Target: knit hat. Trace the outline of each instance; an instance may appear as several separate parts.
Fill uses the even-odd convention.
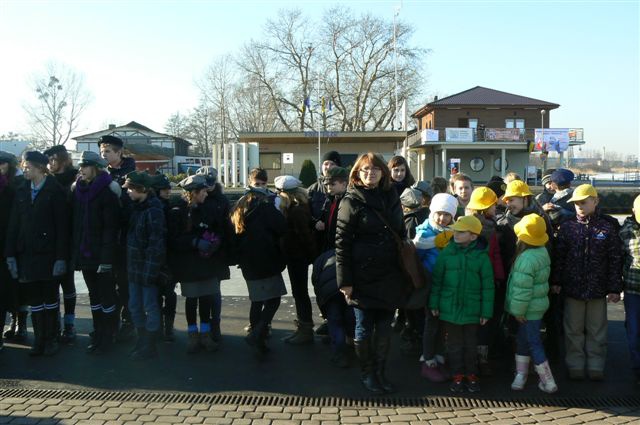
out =
[[[551,181],[557,184],[562,186],[566,185],[570,183],[574,180],[575,176],[571,170],[561,168],[554,171],[551,175]]]
[[[432,214],[436,212],[445,212],[449,214],[453,217],[455,217],[457,211],[458,205],[458,201],[455,197],[450,194],[446,193],[439,193],[434,195],[429,206],[429,208]]]
[[[635,199],[633,205],[634,215],[637,222],[640,223],[640,195],[638,195]]]
[[[101,137],[98,140],[98,145],[107,144],[116,146],[123,147],[123,140],[115,136],[110,135],[106,135]]]
[[[548,242],[549,237],[546,231],[546,224],[543,218],[536,214],[532,213],[525,216],[517,223],[514,226],[514,231],[517,237],[524,242],[530,245],[537,246],[543,246]]]
[[[596,189],[592,185],[588,184],[584,184],[575,188],[573,192],[572,197],[566,202],[572,202],[581,201],[588,198],[588,197],[592,197],[597,198],[598,196]]]
[[[492,190],[496,195],[499,198],[503,196],[505,192],[507,186],[504,181],[500,176],[492,176],[486,186]]]
[[[505,194],[504,194],[503,198],[505,201],[510,198],[515,197],[523,197],[533,195],[529,187],[525,182],[518,180],[514,180],[507,185]]]
[[[50,157],[57,154],[63,153],[67,153],[67,148],[63,145],[54,145],[43,152],[46,156]]]
[[[423,181],[416,181],[411,187],[420,191],[423,196],[426,196],[430,198],[433,197],[433,191],[431,187],[429,182]]]
[[[541,182],[543,186],[550,182],[551,182],[551,177],[552,173],[556,171],[556,169],[547,169],[542,177]]]
[[[412,209],[420,207],[422,199],[422,193],[417,189],[411,188],[407,188],[401,193],[400,199],[402,206],[407,208]]]
[[[25,161],[35,163],[46,166],[48,165],[49,161],[48,157],[42,153],[37,151],[29,151],[24,154],[24,159]]]
[[[338,166],[334,167],[333,167],[327,171],[327,175],[325,176],[324,177],[324,182],[327,183],[331,181],[333,179],[342,179],[347,180],[349,176],[349,171],[345,168]]]
[[[336,165],[341,166],[341,158],[340,154],[336,151],[329,151],[324,154],[322,158],[322,162],[327,161],[331,161],[335,163]]]
[[[274,183],[277,190],[282,191],[288,191],[296,188],[300,186],[301,181],[293,176],[289,175],[282,175],[274,178]]]
[[[465,216],[459,217],[457,221],[449,227],[451,230],[463,232],[468,231],[477,235],[481,234],[482,228],[482,224],[478,218],[472,215],[470,216]]]
[[[90,151],[83,151],[81,154],[81,158],[78,164],[79,167],[92,166],[103,168],[107,167],[107,162],[101,156],[94,152]]]
[[[169,189],[171,188],[171,184],[167,176],[161,173],[160,173],[155,174],[150,176],[151,180],[151,187],[155,190],[160,190]]]
[[[149,175],[146,171],[132,171],[126,175],[126,180],[123,186],[124,188],[128,188],[132,185],[141,186],[145,188],[151,188],[151,179]]]
[[[497,197],[495,193],[490,188],[486,187],[479,187],[474,189],[471,195],[469,203],[468,203],[466,208],[479,211],[486,210],[497,202]]]
[[[190,191],[202,189],[208,187],[205,176],[201,174],[196,174],[188,177],[179,182],[178,186],[182,188],[182,189],[186,191]]]
[[[17,163],[17,159],[15,155],[9,152],[0,150],[0,163],[4,163],[6,162],[11,164],[15,164]]]

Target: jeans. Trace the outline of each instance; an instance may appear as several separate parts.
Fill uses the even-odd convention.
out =
[[[155,332],[159,330],[161,321],[160,316],[160,308],[158,302],[159,287],[152,285],[143,285],[133,282],[129,282],[129,309],[133,323],[136,328],[145,328],[149,332]]]
[[[632,368],[638,377],[640,377],[640,294],[625,292],[624,296],[625,318],[625,327],[629,346]]]
[[[298,261],[292,261],[287,264],[287,269],[291,284],[292,292],[295,302],[296,311],[298,319],[299,320],[306,323],[310,323],[313,321],[312,316],[312,308],[310,298],[308,292],[308,273],[309,267],[306,262]]]
[[[332,351],[337,352],[345,348],[345,336],[353,337],[354,333],[355,321],[353,307],[347,304],[342,294],[337,294],[327,301],[323,306],[325,310],[329,334],[331,339]]]
[[[535,365],[543,364],[547,360],[540,335],[541,320],[530,320],[519,324],[516,340],[516,354],[523,356],[531,356]]]
[[[353,308],[356,322],[355,331],[355,340],[361,341],[371,337],[375,334],[380,337],[387,337],[391,332],[391,324],[393,320],[394,312],[393,310],[376,309],[367,309]]]
[[[453,375],[469,375],[478,373],[477,356],[477,343],[478,325],[474,324],[459,325],[444,321],[441,322],[447,335],[447,345],[449,358]]]

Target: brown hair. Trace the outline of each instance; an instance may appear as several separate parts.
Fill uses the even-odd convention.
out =
[[[516,246],[513,257],[512,263],[513,265],[521,253],[529,249],[539,248],[538,247],[528,244],[522,240],[518,239],[516,243]]]
[[[40,170],[45,176],[51,174],[47,166],[36,162],[28,161],[26,161],[26,160],[22,162],[22,168],[24,169],[25,164],[28,162],[31,166],[33,168]]]
[[[201,193],[199,192],[203,190],[207,191],[206,187],[202,188],[183,192],[183,198],[191,207],[193,204],[194,198],[196,193]]]
[[[255,198],[263,195],[259,195],[252,191],[250,191],[239,199],[236,204],[233,208],[230,215],[231,221],[234,227],[236,234],[241,234],[246,230],[245,225],[245,216],[249,209],[249,207]]]
[[[267,182],[268,180],[268,175],[265,169],[261,168],[255,168],[250,171],[249,176],[249,180],[252,181],[259,180]]]
[[[404,176],[403,182],[409,186],[413,185],[415,183],[415,179],[412,175],[407,160],[402,156],[395,156],[390,159],[387,165],[390,171],[393,167],[404,166],[406,171],[405,178]]]
[[[145,186],[137,184],[131,183],[127,183],[127,188],[140,193],[153,193],[153,189],[149,188],[146,188]]]
[[[452,193],[454,193],[454,189],[456,181],[467,181],[470,183],[472,190],[474,186],[470,176],[467,175],[461,172],[454,174],[450,179],[450,189]]]
[[[385,190],[389,190],[391,184],[390,181],[390,171],[380,154],[370,152],[361,155],[357,160],[351,170],[349,177],[349,184],[352,186],[364,186],[364,185],[359,176],[360,169],[367,165],[380,168],[382,175],[379,185]]]
[[[433,195],[440,193],[447,193],[448,182],[445,178],[438,176],[437,176],[432,179],[430,186],[433,192]]]
[[[278,195],[281,199],[280,203],[279,208],[285,217],[287,216],[288,210],[291,206],[308,206],[308,194],[305,188],[296,188],[295,190],[289,191],[281,191]]]
[[[72,160],[68,152],[66,150],[64,151],[58,152],[50,156],[52,157],[58,162],[63,170],[67,170],[73,166]]]

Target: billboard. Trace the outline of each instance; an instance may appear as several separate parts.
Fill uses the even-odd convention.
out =
[[[570,129],[554,128],[545,129],[535,129],[535,136],[534,134],[535,144],[534,151],[545,151],[549,152],[554,151],[559,152],[563,152],[567,150],[569,146],[569,135]]]
[[[422,143],[429,142],[437,142],[439,139],[439,130],[431,129],[423,129],[421,133],[421,141]]]
[[[485,140],[492,141],[520,141],[520,129],[516,128],[486,128],[485,131]]]
[[[473,142],[474,138],[474,128],[446,128],[446,142]]]

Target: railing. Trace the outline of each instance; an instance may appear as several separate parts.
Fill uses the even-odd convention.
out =
[[[419,130],[415,133],[409,136],[408,141],[410,145],[417,142],[426,143],[449,142],[519,142],[534,141],[536,129],[532,128],[521,129],[513,128],[438,128]],[[580,142],[584,141],[584,130],[581,128],[572,128],[568,130],[568,137],[570,142]],[[546,129],[550,132],[555,129]]]

